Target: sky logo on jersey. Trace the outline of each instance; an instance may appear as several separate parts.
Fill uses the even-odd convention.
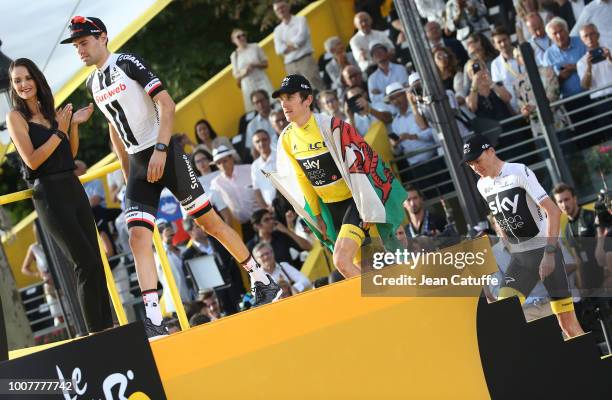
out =
[[[509,197],[505,197],[500,201],[499,197],[496,197],[494,201],[489,202],[489,207],[494,216],[499,212],[507,211],[511,211],[513,215],[516,214],[518,206],[519,198],[518,192],[511,201]]]
[[[302,164],[306,170],[309,170],[314,168],[319,169],[320,167],[320,160],[306,160],[306,161],[302,163]]]
[[[102,103],[111,98],[126,90],[127,86],[123,83],[119,83],[121,84],[117,85],[113,88],[108,88],[104,91],[100,91],[96,94],[95,95],[95,99],[96,103]]]

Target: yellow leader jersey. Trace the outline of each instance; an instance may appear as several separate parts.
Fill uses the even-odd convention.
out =
[[[293,123],[288,126],[283,136],[282,145],[291,160],[301,189],[314,215],[320,215],[321,211],[318,201],[318,197],[325,203],[333,203],[342,201],[352,197],[350,190],[340,172],[324,142],[323,138],[318,128],[313,114],[304,126],[300,127]]]

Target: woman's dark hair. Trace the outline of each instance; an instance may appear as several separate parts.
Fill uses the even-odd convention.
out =
[[[452,50],[446,47],[436,47],[433,51],[434,59],[437,52],[441,52],[445,53],[448,57],[448,65],[447,67],[453,77],[456,74],[458,66],[457,58]]]
[[[55,120],[55,107],[53,94],[46,79],[43,74],[32,60],[25,58],[19,58],[10,63],[9,69],[9,78],[14,69],[21,66],[26,68],[29,74],[35,83],[37,93],[36,95],[40,105],[41,112],[47,121],[53,124]],[[11,80],[10,96],[13,109],[21,113],[27,122],[32,118],[32,114],[25,101],[21,98],[15,90]]]
[[[197,126],[201,124],[205,124],[210,132],[210,136],[211,140],[213,140],[217,137],[217,133],[216,132],[212,127],[210,123],[205,119],[199,119],[194,126],[194,129],[196,140],[198,144],[203,144],[202,140],[198,137],[197,132]]]
[[[491,42],[483,33],[476,32],[469,35],[469,38],[480,42],[484,52],[485,61],[488,62],[494,59],[498,54],[497,50],[494,47]]]
[[[198,170],[196,166],[195,159],[196,155],[201,154],[202,154],[211,162],[213,158],[211,154],[203,148],[199,147],[200,148],[196,148],[190,156],[190,161],[193,168],[197,176],[201,176],[201,174],[199,170]],[[216,166],[211,164],[210,167],[211,171],[216,171],[217,167]]]

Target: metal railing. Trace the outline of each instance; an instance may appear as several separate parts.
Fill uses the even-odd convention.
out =
[[[171,297],[175,307],[181,329],[184,330],[189,329],[189,324],[169,263],[159,232],[156,225],[153,234],[153,240],[160,262],[163,273],[167,281]],[[108,260],[103,248],[99,233],[97,233],[98,244],[103,264],[106,279],[107,287],[119,324],[124,325],[128,323],[127,317],[120,298],[112,272],[109,265]],[[85,183],[103,176],[120,168],[119,160],[98,168],[79,177],[81,183]],[[32,196],[32,189],[25,190],[0,196],[0,205],[7,204],[31,198]]]

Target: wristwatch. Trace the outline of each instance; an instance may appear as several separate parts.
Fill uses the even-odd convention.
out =
[[[159,142],[155,144],[154,148],[157,152],[158,151],[166,153],[168,150],[168,145],[160,142]]]
[[[547,253],[553,253],[553,254],[557,251],[557,247],[556,245],[548,244],[544,247],[544,252]]]

